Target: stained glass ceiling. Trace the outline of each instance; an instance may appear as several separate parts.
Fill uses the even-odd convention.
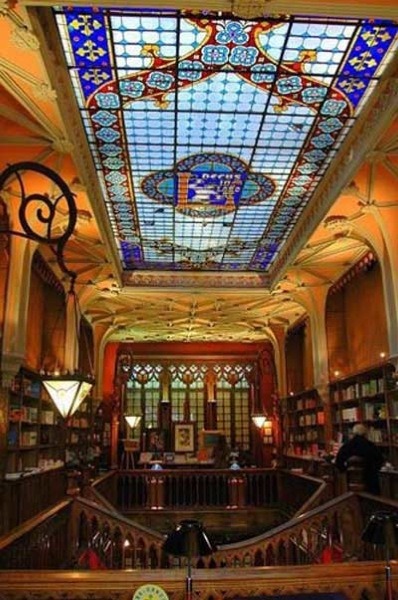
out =
[[[124,269],[252,271],[269,272],[315,190],[367,100],[397,45],[397,24],[375,21],[292,17],[247,21],[223,14],[123,9],[92,9],[79,7],[54,11],[72,84],[106,203],[107,212]]]

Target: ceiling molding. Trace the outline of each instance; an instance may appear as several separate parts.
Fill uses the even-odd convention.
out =
[[[157,272],[136,271],[123,274],[123,284],[127,286],[157,288],[169,288],[173,289],[176,286],[186,289],[209,288],[215,289],[234,288],[241,291],[243,286],[246,292],[248,288],[259,290],[257,289],[262,288],[269,289],[269,279],[267,275],[260,273],[248,273],[194,272],[190,273],[174,272]]]
[[[397,6],[395,0],[379,0],[379,2],[367,2],[359,0],[348,2],[341,0],[332,0],[320,2],[315,0],[269,0],[258,0],[254,2],[250,0],[240,0],[239,5],[257,5],[259,13],[257,16],[279,14],[326,15],[340,17],[350,17],[397,19]],[[171,3],[164,0],[150,0],[145,3],[146,8],[165,8],[170,9],[171,5],[177,9],[186,9],[187,5],[186,0],[175,0]],[[205,5],[207,10],[231,12],[234,10],[234,0],[208,0]],[[68,6],[98,6],[102,7],[115,6],[112,0],[73,0],[68,0]],[[20,0],[19,5],[27,7],[37,6],[50,7],[58,4],[52,0]],[[121,7],[143,7],[142,0],[119,0],[117,4]],[[189,4],[190,10],[203,10],[203,0],[191,0]]]

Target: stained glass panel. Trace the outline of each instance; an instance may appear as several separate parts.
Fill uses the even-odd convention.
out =
[[[149,269],[249,271],[268,271],[360,112],[397,46],[397,23],[349,19],[329,19],[288,16],[275,19],[245,21],[229,15],[150,10],[74,7],[54,11],[73,87],[102,189],[110,222],[124,269]]]

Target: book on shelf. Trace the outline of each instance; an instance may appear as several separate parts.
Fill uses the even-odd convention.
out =
[[[342,420],[345,422],[355,422],[361,420],[360,410],[359,407],[353,407],[351,408],[344,408],[342,411]]]

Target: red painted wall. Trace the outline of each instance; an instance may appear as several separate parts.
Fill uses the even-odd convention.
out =
[[[113,394],[113,382],[114,378],[117,353],[119,349],[130,350],[134,356],[152,357],[155,356],[196,356],[202,356],[207,358],[216,357],[226,357],[230,356],[238,358],[257,358],[262,351],[269,356],[273,366],[273,350],[271,344],[267,343],[229,343],[217,342],[199,343],[177,342],[151,343],[125,343],[111,342],[106,346],[104,357],[103,386],[103,395],[105,400]],[[269,381],[264,388],[264,392],[270,388]]]

